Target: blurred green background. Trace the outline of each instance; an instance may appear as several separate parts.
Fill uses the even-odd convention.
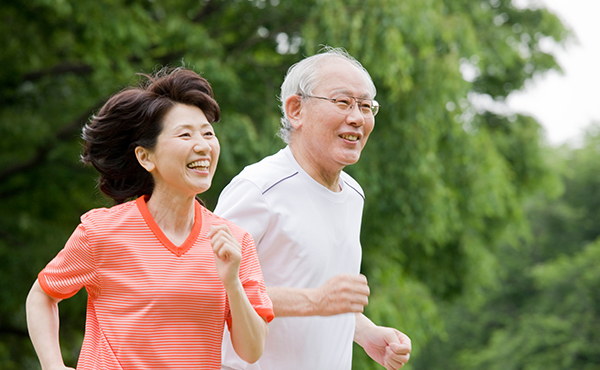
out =
[[[276,135],[280,113],[276,97],[288,66],[325,46],[344,47],[369,70],[378,88],[377,100],[382,104],[375,129],[359,163],[346,169],[361,183],[367,195],[362,234],[364,254],[363,268],[373,292],[366,312],[376,323],[398,328],[412,337],[414,352],[406,370],[460,369],[507,370],[600,369],[600,211],[600,127],[591,125],[581,147],[550,147],[543,144],[541,126],[531,117],[519,115],[502,116],[471,105],[470,94],[487,95],[499,102],[538,73],[558,68],[553,57],[539,49],[541,40],[569,43],[570,35],[557,17],[546,10],[517,8],[508,0],[231,0],[13,0],[0,4],[0,369],[40,369],[26,331],[24,300],[39,271],[60,250],[84,213],[91,208],[112,205],[95,188],[96,173],[79,163],[81,125],[116,91],[140,80],[134,75],[168,65],[190,67],[211,81],[224,115],[216,127],[222,149],[218,171],[210,191],[202,195],[211,210],[221,189],[245,166],[283,147]],[[66,363],[74,367],[83,334],[86,295],[82,292],[61,304],[61,342]],[[356,346],[354,369],[381,369]],[[465,68],[473,72],[467,79],[460,71]]]

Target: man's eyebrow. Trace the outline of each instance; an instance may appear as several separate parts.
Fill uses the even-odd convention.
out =
[[[335,89],[330,92],[333,93],[338,93],[343,94],[349,96],[353,96],[351,92],[344,88],[338,88],[340,89]],[[374,99],[369,95],[371,94],[367,92],[359,96],[355,96],[358,98],[369,99]]]

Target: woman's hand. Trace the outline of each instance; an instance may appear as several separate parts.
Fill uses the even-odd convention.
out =
[[[216,265],[219,277],[225,288],[227,290],[239,281],[239,268],[242,256],[241,247],[227,226],[223,224],[221,225],[211,226],[208,236],[211,240]]]
[[[266,322],[255,311],[247,297],[239,277],[239,269],[242,256],[241,247],[229,229],[226,225],[219,225],[210,227],[208,236],[211,240],[217,271],[227,293],[232,318],[231,335],[232,342],[235,352],[245,361],[251,363],[256,362],[262,354],[266,337],[268,330]]]

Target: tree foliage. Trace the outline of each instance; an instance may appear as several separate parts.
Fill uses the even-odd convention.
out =
[[[553,161],[556,171],[562,175],[563,194],[551,196],[541,193],[529,200],[527,210],[531,226],[531,235],[519,248],[509,247],[500,248],[499,257],[503,260],[501,281],[495,288],[486,290],[477,306],[462,301],[447,306],[445,317],[448,330],[454,333],[452,340],[432,342],[427,348],[433,354],[428,358],[417,360],[416,369],[429,369],[443,366],[448,369],[523,369],[532,370],[573,369],[598,369],[600,365],[600,325],[599,296],[600,277],[597,266],[600,261],[600,229],[596,221],[600,184],[600,166],[598,159],[600,152],[600,130],[595,126],[589,130],[583,148],[573,149],[565,147],[553,150],[547,154]]]
[[[275,136],[280,115],[276,98],[285,72],[291,64],[319,50],[322,44],[345,48],[372,73],[382,107],[375,130],[359,164],[347,168],[365,188],[367,199],[363,227],[364,267],[373,292],[368,314],[381,324],[397,327],[411,335],[416,345],[444,332],[436,299],[455,297],[493,278],[490,268],[496,265],[496,247],[504,242],[516,240],[523,232],[522,200],[531,192],[552,182],[540,146],[539,125],[530,117],[497,115],[472,105],[469,94],[483,94],[500,101],[534,74],[556,67],[553,58],[538,47],[545,37],[561,42],[566,36],[559,19],[544,9],[519,9],[508,0],[309,0],[201,0],[95,0],[16,0],[0,5],[0,148],[0,295],[0,363],[3,369],[37,368],[25,330],[23,302],[36,273],[58,252],[86,210],[111,204],[94,190],[94,172],[78,163],[80,127],[113,92],[138,80],[134,75],[165,65],[191,67],[211,81],[224,116],[216,128],[223,151],[212,189],[203,196],[211,208],[224,185],[243,167],[284,146]],[[75,361],[81,335],[85,296],[61,303],[63,344],[68,362]],[[375,365],[357,351],[356,365],[366,369]]]

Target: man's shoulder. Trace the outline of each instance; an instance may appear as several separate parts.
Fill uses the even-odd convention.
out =
[[[364,191],[358,182],[351,176],[347,173],[343,171],[342,171],[340,176],[340,180],[343,182],[344,186],[347,186],[354,191],[363,198],[364,201],[365,197]]]
[[[205,208],[203,208],[203,222],[205,222],[209,225],[218,225],[225,224],[230,230],[236,240],[240,241],[244,239],[249,233],[244,229],[238,225],[232,222]]]
[[[272,155],[264,158],[259,162],[246,166],[231,182],[242,181],[251,182],[263,192],[281,182],[293,177],[299,173],[290,162],[285,153],[284,149]]]

